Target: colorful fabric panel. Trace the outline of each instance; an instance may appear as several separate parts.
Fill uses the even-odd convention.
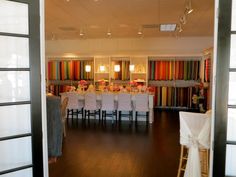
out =
[[[206,59],[204,62],[204,81],[206,82],[210,82],[210,78],[211,66],[211,60],[210,59]]]
[[[48,79],[51,80],[82,80],[80,79],[89,80],[93,80],[94,75],[94,71],[93,66],[94,68],[93,61],[81,60],[62,60],[58,61],[56,60],[54,61],[49,61],[48,64]],[[86,65],[90,65],[91,67],[91,72],[87,72],[85,71],[85,67]]]
[[[148,74],[149,80],[198,80],[199,78],[199,67],[200,62],[198,61],[165,61],[160,60],[156,61],[149,61],[149,66],[148,64],[149,72]]]
[[[155,92],[154,101],[155,106],[160,107],[183,107],[192,108],[192,97],[195,92],[196,94],[196,90],[195,87],[156,87],[154,88]]]
[[[120,65],[120,72],[113,72],[112,75],[112,79],[117,80],[124,80],[122,81],[130,80],[130,73],[129,69],[130,61],[112,61],[112,66],[114,67],[116,65]]]

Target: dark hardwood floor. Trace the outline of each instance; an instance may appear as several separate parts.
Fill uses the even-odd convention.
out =
[[[122,122],[121,126],[113,125],[109,121],[104,125],[103,125],[97,121],[95,122],[91,120],[85,124],[80,121],[69,122],[67,132],[67,136],[64,140],[63,147],[63,155],[56,161],[58,162],[49,165],[50,173],[50,177],[175,177],[177,173],[179,158],[180,147],[179,142],[179,126],[178,111],[159,111],[155,110],[155,122],[147,128],[144,122],[131,126],[126,122]]]

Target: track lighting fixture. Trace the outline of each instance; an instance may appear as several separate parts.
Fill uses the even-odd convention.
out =
[[[177,32],[181,33],[183,30],[182,26],[183,25],[179,24],[176,29],[177,31]]]
[[[180,23],[184,25],[187,23],[187,18],[185,14],[184,15],[180,17]]]
[[[192,13],[193,11],[192,5],[192,1],[190,0],[188,0],[186,6],[186,8],[185,13],[188,14]]]

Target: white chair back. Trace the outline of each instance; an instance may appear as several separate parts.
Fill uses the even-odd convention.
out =
[[[79,101],[79,97],[77,93],[73,92],[70,92],[66,93],[66,95],[67,96],[69,100],[68,99],[68,104],[67,109],[79,109],[83,108],[84,105],[82,101]]]
[[[84,109],[87,110],[97,110],[96,95],[94,92],[87,92],[85,95],[85,104]]]
[[[134,108],[135,106],[135,111],[142,112],[147,112],[149,111],[148,102],[148,94],[144,93],[142,94],[136,94],[135,97],[135,101]]]
[[[125,93],[121,93],[119,94],[118,95],[118,111],[132,111],[131,100],[131,94]]]
[[[103,99],[101,100],[102,104],[101,109],[105,111],[114,111],[115,108],[114,103],[114,94],[110,93],[103,93],[101,97]]]
[[[189,149],[189,153],[184,177],[201,177],[201,170],[199,152],[199,148],[209,149],[210,147],[210,135],[211,123],[210,114],[195,113],[185,112],[181,112],[179,113],[180,119],[180,144],[181,144],[188,147]]]

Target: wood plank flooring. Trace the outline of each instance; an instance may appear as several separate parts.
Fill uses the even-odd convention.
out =
[[[154,124],[147,127],[144,122],[140,123],[139,121],[138,126],[133,125],[131,127],[128,122],[124,122],[119,126],[113,125],[108,121],[104,124],[91,120],[85,124],[80,121],[69,122],[67,134],[63,144],[63,155],[56,161],[58,162],[49,165],[50,177],[175,177],[177,173],[179,158],[180,147],[179,142],[179,120],[177,111],[155,111],[155,120]]]

